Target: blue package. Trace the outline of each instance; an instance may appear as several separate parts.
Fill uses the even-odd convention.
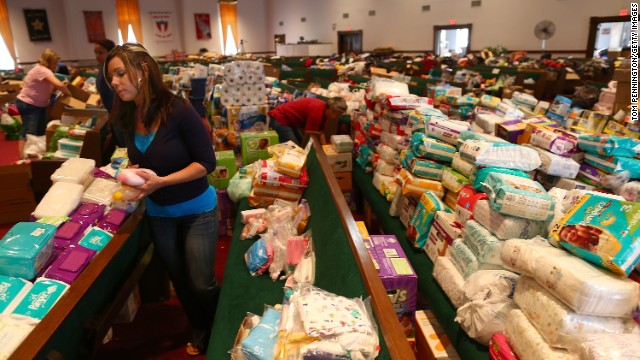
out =
[[[257,360],[270,360],[274,358],[274,349],[278,338],[277,334],[280,328],[281,312],[272,308],[268,308],[264,313],[258,325],[252,329],[247,337],[242,342],[242,352],[248,359]]]

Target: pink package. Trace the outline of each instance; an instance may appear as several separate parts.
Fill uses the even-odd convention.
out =
[[[85,222],[91,225],[95,225],[101,220],[105,213],[106,205],[94,203],[83,203],[70,215],[71,219],[79,223],[85,224]]]
[[[62,224],[60,227],[59,227],[54,235],[53,241],[55,249],[61,251],[67,248],[72,245],[77,244],[82,237],[85,230],[92,224],[88,221],[81,223],[74,219],[72,219]]]
[[[107,213],[97,226],[99,228],[114,234],[118,231],[127,218],[129,213],[126,210],[118,208],[113,208]]]
[[[51,265],[44,274],[43,277],[50,279],[57,280],[70,284],[74,282],[96,253],[96,251],[85,248],[81,246],[73,246],[64,250]]]
[[[287,246],[287,261],[288,265],[297,265],[301,261],[308,246],[308,239],[303,236],[293,236],[288,239]]]
[[[499,332],[493,334],[490,340],[489,347],[489,353],[492,360],[517,360],[519,359],[512,350],[503,332]]]

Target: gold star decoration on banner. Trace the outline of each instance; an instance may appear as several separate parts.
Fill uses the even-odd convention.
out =
[[[44,22],[43,22],[38,19],[37,19],[31,23],[32,26],[34,30],[43,31],[44,29]]]

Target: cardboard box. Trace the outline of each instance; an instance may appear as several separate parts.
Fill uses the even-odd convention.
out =
[[[271,130],[263,132],[247,132],[241,133],[241,151],[243,163],[245,166],[261,159],[268,159],[270,156],[267,149],[270,146],[279,143],[277,132]]]
[[[31,173],[29,165],[10,165],[0,167],[0,183],[2,186],[0,189],[0,223],[4,224],[24,221],[28,221],[30,214],[35,210],[36,204],[33,192],[30,183]]]
[[[334,173],[343,172],[352,172],[352,159],[353,155],[350,153],[338,153],[331,144],[326,144],[328,145],[323,145],[323,149],[327,157],[328,162],[330,166]]]
[[[102,146],[100,132],[96,130],[87,130],[83,141],[83,145],[80,153],[80,157],[95,160],[97,166],[102,166]],[[46,137],[46,145],[48,150],[51,142],[52,137],[59,125],[55,125],[48,128],[45,133]]]
[[[630,82],[631,80],[631,69],[615,69],[614,72],[613,76],[613,80],[620,82]]]
[[[415,312],[416,331],[415,335],[416,343],[417,359],[433,360],[436,359],[450,359],[455,360],[460,358],[451,343],[440,324],[437,321],[434,314],[429,310],[421,310]]]
[[[397,239],[394,235],[369,235],[368,250],[373,260],[379,275],[396,312],[399,317],[405,314],[410,313],[416,310],[417,298],[417,275],[408,260]]]
[[[345,191],[349,191],[353,189],[352,174],[352,172],[334,172],[337,181],[340,188],[343,192]]]
[[[627,105],[631,103],[631,82],[629,81],[618,81],[615,99],[615,103],[626,103]]]
[[[267,115],[268,111],[268,105],[252,105],[250,106],[231,106],[227,107],[227,117],[229,129],[231,131],[243,132],[246,131],[259,131],[267,128],[269,123],[269,119]]]
[[[230,179],[234,176],[237,171],[236,160],[234,151],[230,150],[215,152],[216,160],[216,169],[208,175],[209,184],[213,186],[218,190],[227,189],[229,184]]]
[[[281,71],[279,67],[268,64],[264,64],[264,72],[266,77],[273,77],[279,79],[281,75]]]

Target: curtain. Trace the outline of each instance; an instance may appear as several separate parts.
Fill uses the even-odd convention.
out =
[[[226,49],[227,36],[227,32],[230,26],[234,41],[236,42],[235,47],[238,47],[237,15],[237,2],[225,2],[219,1],[220,16],[220,20],[222,28],[223,54]]]
[[[127,37],[128,25],[131,24],[136,37],[137,41],[142,44],[143,40],[140,17],[139,5],[138,0],[116,0],[116,7],[118,22],[118,26],[124,37]]]
[[[11,27],[10,26],[10,21],[8,12],[5,0],[0,0],[0,33],[11,56],[14,62],[16,61],[16,55]]]

